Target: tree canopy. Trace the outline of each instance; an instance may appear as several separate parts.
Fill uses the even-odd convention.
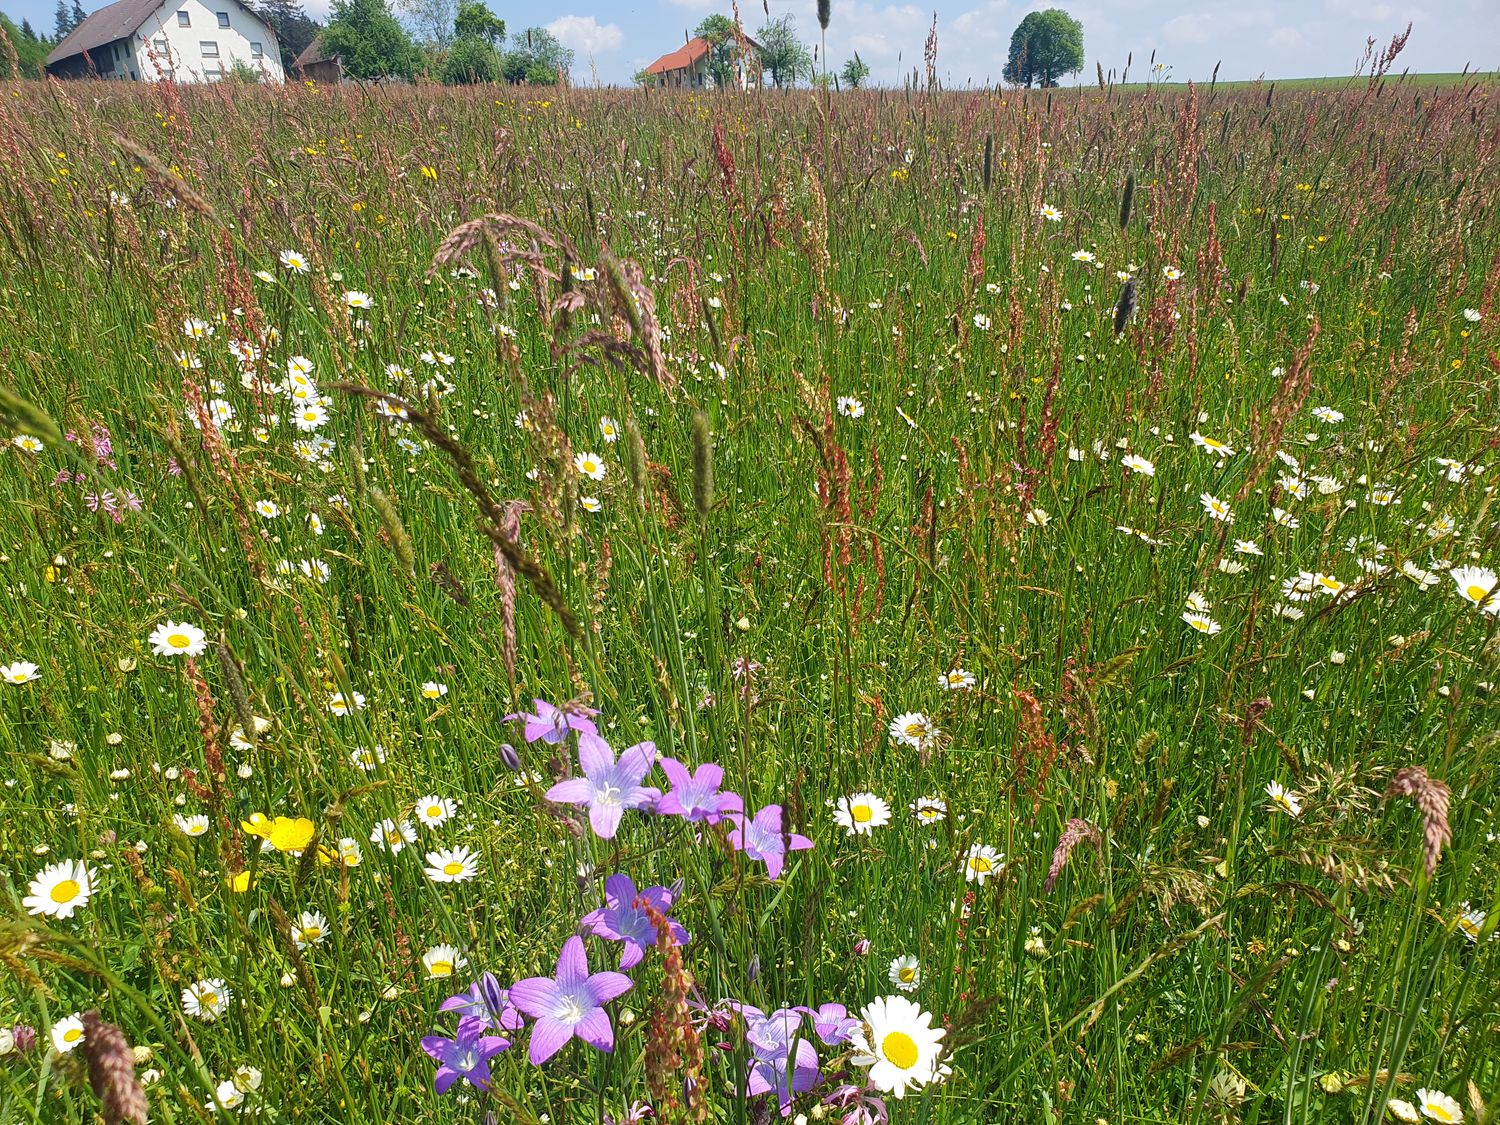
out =
[[[846,61],[840,73],[840,78],[843,86],[852,89],[858,89],[862,87],[870,74],[871,69],[868,64],[864,62],[856,52],[852,58]]]
[[[768,22],[757,34],[761,65],[771,73],[773,83],[779,87],[794,85],[801,75],[811,76],[813,68],[812,54],[796,35],[794,20],[790,13]]]
[[[1005,80],[1020,85],[1050,87],[1056,86],[1061,75],[1082,69],[1084,61],[1082,24],[1060,9],[1054,8],[1027,14],[1013,33],[1004,74]]]
[[[321,35],[326,53],[341,57],[346,75],[365,80],[385,77],[413,77],[421,65],[421,55],[411,38],[388,8],[384,0],[334,0],[331,18]]]
[[[288,76],[292,75],[296,58],[311,44],[321,29],[320,25],[307,14],[299,0],[263,0],[253,9],[274,31],[278,41],[283,68]]]
[[[563,46],[552,33],[541,27],[533,27],[512,37],[512,45],[504,57],[503,73],[506,80],[512,83],[526,82],[531,85],[556,85],[571,68],[575,56],[572,50]]]
[[[725,15],[716,13],[708,16],[696,27],[694,35],[705,40],[710,46],[708,63],[709,71],[718,87],[727,88],[733,83],[734,77],[733,59],[736,41],[734,23]]]
[[[0,78],[25,77],[35,78],[41,76],[46,57],[49,52],[49,44],[37,36],[25,20],[19,28],[4,14],[0,12],[0,27],[9,40],[15,52],[17,74],[10,73],[11,66],[6,52],[0,46]]]

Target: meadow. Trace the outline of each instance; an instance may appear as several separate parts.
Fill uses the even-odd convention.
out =
[[[1500,1099],[1500,965],[1497,454],[1500,395],[1500,88],[1476,79],[1427,88],[1388,80],[1325,88],[752,94],[8,84],[0,94],[0,795],[0,1122],[754,1122],[1484,1122]]]

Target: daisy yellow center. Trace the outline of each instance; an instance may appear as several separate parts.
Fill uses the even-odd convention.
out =
[[[424,691],[423,695],[430,699],[436,698],[441,694],[437,688],[430,688],[425,690]]]
[[[1289,797],[1284,794],[1276,794],[1274,797],[1275,802],[1281,807],[1291,812],[1291,803]]]
[[[971,869],[978,873],[990,873],[993,869],[993,865],[989,859],[981,856],[975,856],[970,861]]]
[[[320,927],[314,926],[303,927],[302,934],[303,940],[310,943],[317,941],[322,935],[322,931]]]
[[[583,465],[583,471],[586,473],[590,473],[594,472],[596,467],[594,462],[590,461],[585,461]]]
[[[910,983],[916,978],[916,971],[914,968],[906,967],[899,970],[898,976],[903,983]]]
[[[70,1028],[64,1032],[63,1037],[64,1042],[69,1043],[75,1043],[83,1038],[83,1031],[79,1028]]]
[[[913,1038],[903,1032],[897,1031],[886,1034],[881,1045],[881,1051],[887,1060],[900,1069],[905,1070],[910,1069],[917,1063],[919,1056],[918,1048]]]
[[[443,809],[437,805],[430,805],[427,810],[427,814],[429,817],[436,818],[442,815]]]
[[[1223,443],[1211,438],[1203,439],[1205,446],[1211,449],[1219,449],[1223,448]]]
[[[1435,1120],[1442,1122],[1458,1122],[1462,1118],[1453,1114],[1445,1104],[1429,1101],[1422,1106],[1422,1111]]]
[[[398,831],[391,830],[385,834],[386,843],[393,845],[402,841],[402,834]]]
[[[446,875],[453,876],[460,874],[463,870],[463,864],[456,861],[451,861],[444,865],[443,870]]]
[[[69,902],[79,894],[80,885],[76,880],[66,879],[55,885],[50,892],[50,896],[53,901],[60,904]]]
[[[873,810],[867,805],[854,805],[851,810],[851,816],[852,820],[858,823],[866,823],[872,820],[873,816]]]
[[[915,738],[921,737],[925,732],[925,724],[913,722],[906,725],[904,731],[907,736]]]
[[[203,1008],[208,1009],[215,1008],[219,1002],[218,994],[210,990],[205,990],[200,997],[200,1003]]]
[[[452,961],[442,960],[437,960],[431,965],[430,972],[433,977],[446,977],[452,974],[454,967]]]
[[[1490,592],[1489,590],[1477,584],[1472,584],[1467,587],[1466,592],[1467,596],[1473,601],[1480,602],[1487,598]]]
[[[925,808],[919,811],[919,816],[925,819],[931,819],[937,817],[937,810],[929,808]]]
[[[1478,923],[1470,917],[1466,915],[1459,919],[1458,925],[1461,930],[1471,937],[1477,937],[1482,923]]]
[[[167,641],[170,646],[174,648],[185,648],[190,646],[191,642],[190,638],[186,635],[182,633],[174,633],[168,636]]]

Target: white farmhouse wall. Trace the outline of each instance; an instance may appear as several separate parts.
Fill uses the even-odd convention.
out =
[[[178,82],[218,81],[224,77],[237,61],[245,63],[267,82],[280,83],[285,79],[276,38],[269,27],[234,0],[168,0],[143,23],[135,37],[136,66],[143,80],[156,81],[169,73]],[[181,26],[178,13],[186,13],[188,26]],[[227,16],[229,27],[221,26],[220,13]]]

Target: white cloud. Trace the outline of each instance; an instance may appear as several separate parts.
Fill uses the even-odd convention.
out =
[[[620,26],[613,24],[600,24],[594,16],[564,15],[545,26],[562,44],[579,52],[585,56],[593,56],[620,48],[625,40]]]

